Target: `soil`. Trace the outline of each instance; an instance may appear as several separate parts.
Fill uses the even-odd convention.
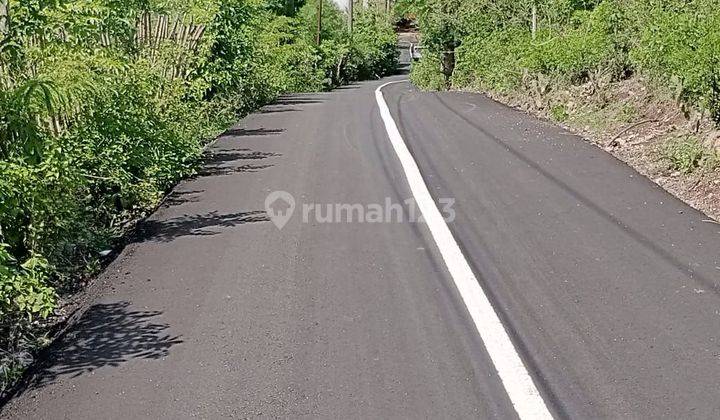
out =
[[[675,196],[709,216],[708,223],[716,223],[720,218],[720,165],[698,168],[688,174],[675,169],[662,155],[661,151],[671,141],[687,137],[697,138],[706,150],[720,154],[720,130],[710,118],[696,111],[688,110],[680,104],[650,88],[648,83],[637,76],[620,82],[596,81],[541,93],[530,82],[524,90],[507,94],[495,92],[485,92],[492,98],[508,105],[552,121],[581,136],[625,162]]]

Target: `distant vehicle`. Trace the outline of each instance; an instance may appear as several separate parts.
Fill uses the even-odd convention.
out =
[[[421,59],[422,57],[421,49],[424,47],[417,45],[413,43],[411,43],[410,50],[411,57],[413,61],[417,61]]]

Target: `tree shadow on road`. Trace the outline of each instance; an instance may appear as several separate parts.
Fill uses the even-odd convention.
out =
[[[166,208],[174,206],[179,206],[188,203],[195,203],[200,201],[200,196],[206,191],[202,190],[189,190],[181,191],[177,190],[171,192],[162,203],[162,207]]]
[[[156,242],[167,243],[181,237],[190,236],[210,236],[219,234],[221,228],[228,228],[249,223],[265,222],[270,220],[265,211],[250,211],[222,214],[217,211],[212,211],[208,213],[184,215],[171,218],[163,218],[162,213],[156,218],[151,217],[138,223],[136,230],[130,239],[131,243],[150,242]],[[257,161],[281,155],[276,153],[251,151],[243,148],[241,151],[231,151],[225,150],[211,151],[206,154],[203,164],[196,174],[196,178],[223,176],[246,172],[255,172],[272,167],[272,164],[259,164],[250,161]],[[193,202],[200,202],[200,196],[206,191],[189,189],[172,191],[163,204],[162,208],[170,208]]]
[[[235,128],[231,128],[224,133],[220,136],[221,138],[226,137],[254,136],[259,136],[278,135],[284,132],[284,129],[269,129],[261,128],[257,129]]]
[[[213,228],[227,228],[249,223],[266,222],[270,220],[265,211],[253,211],[222,214],[214,211],[204,214],[186,215],[165,220],[146,220],[138,226],[134,242],[170,242],[180,237],[189,236],[212,236],[221,233]]]
[[[275,166],[271,164],[265,165],[260,165],[246,164],[248,165],[232,166],[222,166],[210,167],[208,166],[204,167],[197,172],[197,177],[220,176],[225,176],[240,173],[250,173],[255,172]]]
[[[281,156],[281,154],[270,152],[248,151],[240,151],[242,152],[232,151],[219,150],[215,151],[211,151],[206,154],[203,159],[203,164],[208,165],[214,165],[241,160],[254,160],[265,159],[271,157]]]
[[[322,95],[312,94],[296,94],[292,95],[284,95],[278,98],[276,101],[268,106],[285,105],[298,105],[317,104],[321,104],[327,100]]]
[[[288,112],[303,112],[302,105],[311,105],[324,103],[325,99],[317,95],[297,94],[295,95],[283,95],[276,99],[276,101],[261,108],[257,113],[264,114],[268,114]]]
[[[240,152],[219,150],[210,152],[204,157],[202,166],[197,172],[196,177],[222,176],[246,172],[254,172],[274,166],[271,164],[262,165],[256,164],[251,164],[231,165],[236,162],[241,162],[249,160],[260,160],[282,155],[270,152]]]
[[[179,336],[168,333],[169,325],[158,321],[162,315],[161,311],[133,310],[128,302],[93,304],[70,329],[68,333],[52,347],[44,366],[28,386],[32,388],[38,388],[52,383],[60,379],[73,378],[106,366],[114,367],[134,359],[158,359],[168,356],[170,348],[183,342]]]
[[[263,114],[270,114],[288,112],[300,112],[301,110],[295,107],[279,105],[268,105],[257,112]]]

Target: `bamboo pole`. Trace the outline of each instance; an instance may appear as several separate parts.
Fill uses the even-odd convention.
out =
[[[322,38],[321,34],[322,30],[322,24],[323,4],[323,0],[318,0],[317,15],[317,26],[316,43],[319,47],[321,44]]]
[[[354,0],[348,0],[348,26],[350,35],[352,36],[353,31],[354,7]]]
[[[146,13],[145,16],[144,40],[145,44],[151,41],[152,27],[152,21],[151,17],[149,13]]]
[[[0,0],[0,34],[5,36],[9,33],[10,25],[10,9],[9,0]]]
[[[157,22],[154,35],[153,45],[157,47],[159,44],[160,37],[162,26],[162,21],[163,17],[159,16],[157,20]]]
[[[537,6],[534,4],[532,8],[532,37],[533,41],[536,37],[537,27]]]
[[[175,16],[174,23],[172,29],[168,38],[172,40],[176,40],[177,32],[180,19],[178,16]]]
[[[197,46],[204,33],[205,29],[205,25],[198,25],[196,30],[193,36],[192,42],[190,48],[192,50],[194,50]]]

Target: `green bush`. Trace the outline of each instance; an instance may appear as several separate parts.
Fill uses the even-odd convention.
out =
[[[563,122],[567,120],[569,116],[566,106],[562,104],[558,104],[551,107],[550,112],[551,117],[556,121]]]
[[[446,86],[444,77],[440,71],[440,61],[436,54],[425,54],[421,59],[412,66],[412,71],[410,77],[412,82],[416,85],[424,89],[435,90],[444,90]]]
[[[661,151],[662,155],[670,164],[670,169],[678,171],[687,174],[691,173],[700,168],[704,167],[709,168],[717,166],[718,162],[718,158],[717,153],[706,148],[694,137],[677,139],[666,144]]]
[[[389,21],[387,15],[371,8],[357,12],[354,22],[354,29],[350,44],[349,56],[344,67],[349,79],[361,79],[378,78],[392,73],[396,69],[398,56],[396,35]]]
[[[323,19],[322,44],[318,51],[320,65],[323,70],[325,87],[330,87],[356,80],[382,77],[393,72],[397,65],[397,40],[388,15],[372,9],[358,9],[355,14],[353,34],[349,33],[345,22],[346,18],[334,3],[325,1],[323,9]],[[316,21],[317,6],[314,1],[303,6],[298,14],[303,28],[313,28]],[[309,42],[314,42],[316,34],[314,30],[306,30],[304,38]]]
[[[715,2],[705,1],[696,1],[682,5],[648,8],[645,23],[640,29],[639,40],[631,52],[631,57],[637,68],[662,84],[672,86],[678,100],[701,106],[709,110],[717,122],[720,122],[720,10]]]
[[[15,331],[9,333],[6,329],[20,323],[30,323],[38,317],[46,317],[52,311],[55,300],[54,291],[45,282],[49,267],[45,259],[35,256],[30,258],[22,264],[18,264],[10,254],[8,250],[8,246],[3,244],[0,248],[0,316],[3,320],[2,340],[12,337]],[[14,319],[15,323],[7,323],[7,319]]]
[[[591,73],[598,71],[609,72],[616,75],[620,73],[626,61],[619,39],[615,37],[623,18],[614,1],[605,0],[591,11],[579,10],[573,16],[571,27],[561,31],[540,31],[536,42],[531,42],[531,47],[519,65],[532,72],[541,73],[559,79],[574,82],[586,80]]]
[[[5,244],[0,244],[0,321],[0,349],[0,391],[18,378],[22,371],[23,364],[27,363],[23,354],[26,346],[37,341],[30,332],[34,322],[49,315],[54,307],[55,301],[55,294],[52,288],[45,283],[49,269],[47,261],[40,257],[31,257],[21,265],[13,258]]]
[[[452,79],[454,86],[505,91],[523,88],[526,77],[550,80],[554,84],[581,83],[599,76],[607,76],[617,81],[634,73],[639,73],[655,81],[658,86],[670,89],[683,104],[707,111],[720,124],[720,9],[716,0],[671,0],[665,1],[643,0],[499,0],[491,2],[479,2],[472,0],[401,0],[398,9],[417,15],[423,35],[423,44],[429,49],[428,53],[438,55],[456,45],[457,64]],[[412,70],[423,74],[412,78],[420,83],[434,82],[429,71],[440,72],[439,67],[418,65]],[[531,26],[533,4],[537,9],[537,31],[533,39]]]
[[[527,55],[531,38],[529,33],[513,28],[506,28],[492,33],[490,36],[469,36],[457,49],[457,65],[452,79],[454,85],[459,86],[506,91],[519,88],[522,78],[523,72],[521,63]]]
[[[554,24],[541,25],[534,40],[525,21],[507,23],[509,16],[495,24],[476,15],[468,16],[460,23],[463,34],[457,50],[457,63],[452,83],[459,87],[487,88],[504,91],[520,88],[524,74],[542,74],[561,81],[571,82],[584,81],[593,73],[601,71],[621,74],[625,64],[625,37],[619,35],[625,17],[614,1],[605,0],[591,10],[580,9],[569,12],[555,13],[556,22],[566,22],[562,25]],[[518,13],[513,6],[513,12]]]

